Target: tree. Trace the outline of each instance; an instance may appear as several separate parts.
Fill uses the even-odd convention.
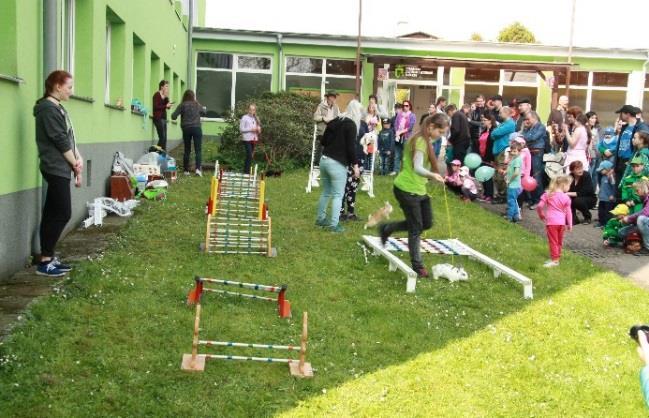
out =
[[[502,29],[499,34],[497,38],[499,42],[526,43],[536,43],[537,41],[533,33],[524,26],[519,22],[514,22],[514,23]]]
[[[484,40],[481,34],[475,32],[471,34],[470,39],[472,41],[482,41]]]

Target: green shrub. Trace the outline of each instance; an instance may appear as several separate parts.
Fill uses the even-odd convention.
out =
[[[262,128],[260,139],[255,149],[254,159],[261,169],[284,170],[309,165],[311,153],[313,134],[313,113],[318,103],[317,98],[284,92],[280,93],[265,93],[258,97],[237,103],[234,112],[226,119],[227,125],[222,135],[222,144],[219,150],[219,159],[222,164],[232,169],[242,169],[245,158],[245,152],[241,142],[241,135],[239,129],[240,118],[246,113],[250,103],[255,103]]]

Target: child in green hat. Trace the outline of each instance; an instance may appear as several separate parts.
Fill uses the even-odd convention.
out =
[[[630,209],[631,214],[638,212],[642,209],[642,200],[636,192],[633,186],[636,182],[648,178],[643,175],[645,168],[645,164],[643,158],[640,156],[635,156],[630,162],[631,171],[620,180],[621,201],[625,203]]]

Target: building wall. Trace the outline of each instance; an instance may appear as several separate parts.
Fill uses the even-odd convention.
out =
[[[73,122],[78,146],[85,160],[84,187],[73,190],[73,219],[67,228],[75,227],[87,213],[86,202],[107,193],[106,186],[113,154],[118,150],[135,159],[144,153],[149,145],[157,141],[150,118],[130,112],[131,99],[137,98],[150,110],[152,96],[160,79],[168,77],[171,84],[171,98],[179,102],[182,87],[187,77],[187,20],[181,13],[181,3],[168,0],[129,1],[125,0],[75,0],[74,98],[64,104]],[[0,277],[7,275],[24,265],[29,255],[39,251],[37,235],[43,192],[36,145],[32,109],[36,100],[43,95],[43,15],[42,0],[2,0],[3,11],[0,15],[0,53],[0,113],[5,116],[0,128],[0,175],[3,180],[0,187]],[[64,68],[63,13],[65,0],[58,0],[57,59],[59,68]],[[106,69],[106,21],[112,22],[109,108],[105,103]],[[170,145],[177,144],[182,134],[179,124],[170,122],[168,136]],[[152,53],[157,56],[159,65],[151,62]],[[123,110],[115,107],[119,99],[123,104]],[[17,237],[11,241],[6,237]]]

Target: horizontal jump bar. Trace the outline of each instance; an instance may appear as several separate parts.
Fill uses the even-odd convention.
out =
[[[202,289],[205,291],[229,295],[236,296],[244,297],[252,299],[258,299],[268,301],[277,302],[277,299],[268,297],[254,295],[236,292],[232,292],[218,289],[204,288]]]
[[[231,342],[219,341],[199,340],[198,344],[209,346],[222,346],[235,347],[256,348],[273,349],[280,350],[295,351],[300,349],[300,346],[284,345],[261,344],[251,343],[245,343]]]
[[[208,359],[236,360],[249,361],[255,361],[271,363],[291,363],[298,361],[294,359],[270,358],[256,357],[252,357],[229,355],[224,355],[204,354],[205,358]]]
[[[252,283],[240,282],[228,280],[218,279],[203,277],[198,277],[196,278],[205,282],[218,284],[228,286],[233,286],[242,288],[246,288],[254,290],[261,290],[273,292],[278,293],[287,287],[286,285],[278,286],[272,286],[260,284]]]

